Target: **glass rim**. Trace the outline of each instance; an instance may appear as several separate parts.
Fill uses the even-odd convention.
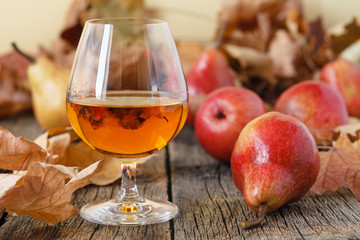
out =
[[[140,25],[159,24],[163,24],[168,22],[164,20],[157,18],[151,18],[133,17],[120,17],[116,18],[102,18],[90,19],[86,21],[86,23],[91,24],[97,24],[104,25],[108,24],[113,25]]]

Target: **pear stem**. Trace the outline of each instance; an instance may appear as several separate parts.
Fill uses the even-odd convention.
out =
[[[22,55],[25,58],[32,64],[34,64],[36,62],[35,58],[34,58],[20,50],[17,46],[16,43],[12,42],[12,44],[11,44],[15,51]]]
[[[255,219],[250,221],[242,221],[239,226],[246,230],[247,229],[258,226],[263,220],[265,216],[267,209],[268,206],[267,203],[262,203],[259,207],[259,214],[258,218]]]
[[[215,46],[216,49],[220,49],[221,46],[223,42],[225,32],[227,28],[227,24],[226,22],[222,22],[220,26],[220,30]]]

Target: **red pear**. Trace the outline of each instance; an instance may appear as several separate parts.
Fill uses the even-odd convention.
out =
[[[240,224],[245,229],[258,225],[263,219],[266,213],[277,209],[286,203],[290,203],[301,199],[308,191],[314,183],[317,177],[320,165],[319,154],[316,144],[310,132],[302,122],[293,117],[276,112],[269,112],[253,120],[245,126],[236,142],[232,155],[231,162],[231,168],[234,182],[236,186],[243,194],[247,205],[253,210],[259,213],[259,218],[252,221],[245,221]]]
[[[348,114],[345,102],[341,95],[338,91],[327,84],[321,82],[309,81],[303,81],[305,82],[297,83],[282,93],[275,105],[275,111],[290,115],[302,121],[309,129],[317,142],[321,142],[324,140],[329,140],[333,133],[330,131],[338,126],[348,124]]]
[[[242,129],[248,122],[266,112],[265,106],[262,100],[257,94],[250,90],[244,88],[234,87],[224,87],[216,90],[209,94],[200,106],[196,115],[194,128],[199,141],[205,150],[218,160],[229,163],[231,158],[231,154],[236,141]]]
[[[211,48],[206,50],[201,54],[197,60],[194,65],[186,75],[186,79],[188,86],[190,98],[190,105],[192,96],[196,95],[207,94],[218,88],[229,86],[233,86],[234,84],[233,80],[226,57],[218,50],[214,48]],[[190,111],[188,117],[187,123],[191,125],[193,124],[195,113]]]
[[[336,89],[339,90],[345,100],[349,114],[353,116],[360,117],[360,66],[346,59],[339,58],[323,66],[321,73],[321,80],[329,84]]]

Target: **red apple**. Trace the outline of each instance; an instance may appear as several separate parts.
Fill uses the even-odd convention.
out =
[[[348,124],[348,114],[345,102],[341,95],[338,91],[327,84],[321,82],[309,81],[305,81],[294,85],[282,93],[276,103],[274,110],[294,117],[302,121],[309,128],[317,142],[321,142],[323,140],[327,140],[331,138],[331,130],[340,125]]]
[[[244,228],[248,228],[259,224],[264,217],[265,213],[275,210],[286,203],[297,201],[305,195],[314,183],[317,177],[320,165],[319,154],[316,144],[310,132],[302,122],[293,117],[276,112],[269,112],[251,121],[245,126],[236,142],[232,155],[231,162],[231,166],[232,174],[235,185],[241,192],[244,196],[247,205],[253,210],[259,213],[259,217],[256,221],[242,222],[240,225]]]
[[[205,150],[218,160],[225,162],[230,162],[232,152],[235,142],[244,126],[251,120],[266,112],[264,104],[261,98],[253,92],[244,88],[232,87],[225,87],[216,90],[208,95],[199,108],[195,118],[195,122],[194,126],[197,138]]]
[[[333,87],[339,90],[345,100],[349,114],[353,116],[360,117],[360,66],[352,62],[342,58],[338,58],[324,66],[321,72],[321,80],[329,84]]]
[[[200,95],[204,95],[209,93],[218,88],[229,86],[234,86],[233,78],[230,72],[226,57],[218,50],[213,48],[209,48],[201,54],[197,60],[194,65],[186,75],[186,80],[188,85],[190,101],[190,106],[192,101],[193,96]],[[188,124],[193,125],[194,117],[196,113],[197,108],[189,108],[194,110],[189,112],[187,122]]]

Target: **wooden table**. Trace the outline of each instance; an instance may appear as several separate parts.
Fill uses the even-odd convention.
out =
[[[166,148],[161,151],[141,168],[142,173],[137,180],[140,193],[147,198],[154,199],[167,199],[178,205],[180,209],[180,213],[175,219],[165,223],[138,227],[128,226],[108,226],[91,223],[84,220],[78,215],[55,225],[50,225],[27,216],[8,216],[0,220],[0,239],[140,239],[311,239],[360,239],[360,202],[356,200],[350,191],[346,189],[342,189],[336,192],[329,192],[320,197],[310,194],[298,202],[285,206],[274,212],[267,214],[264,222],[257,228],[245,231],[238,226],[242,220],[255,218],[256,214],[247,207],[241,194],[233,184],[230,166],[216,161],[201,148],[192,129],[186,126],[182,131]],[[21,114],[21,115],[0,121],[0,125],[9,130],[16,136],[24,136],[32,140],[42,132],[31,114]],[[87,186],[74,193],[72,203],[79,208],[85,203],[97,200],[105,200],[114,197],[119,189],[119,182],[103,187]]]

